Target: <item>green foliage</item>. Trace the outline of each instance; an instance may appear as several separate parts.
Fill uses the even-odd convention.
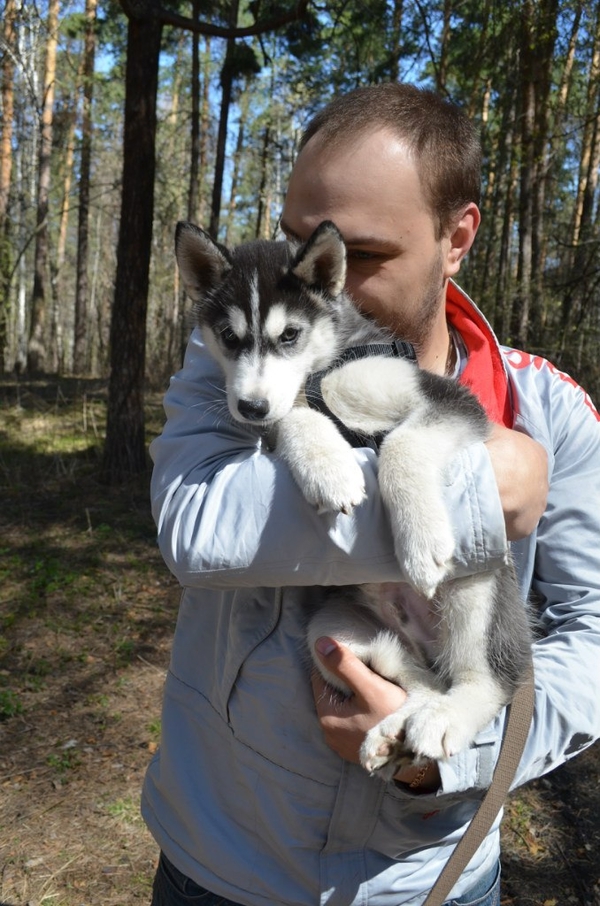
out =
[[[23,709],[22,703],[16,694],[10,690],[0,689],[0,721],[2,721],[22,713]]]
[[[161,723],[160,719],[155,719],[148,724],[148,731],[153,739],[159,740],[161,733]]]
[[[80,763],[80,758],[74,748],[63,748],[62,750],[48,755],[46,761],[49,766],[53,768],[64,781],[67,777],[68,773],[76,769]]]
[[[105,806],[106,812],[113,818],[119,821],[130,824],[141,824],[142,822],[139,805],[139,801],[129,798],[119,799],[109,802]]]
[[[30,586],[32,594],[37,598],[44,595],[50,594],[60,589],[64,590],[66,586],[71,585],[78,579],[78,574],[70,569],[56,557],[37,558],[31,569],[31,579]]]

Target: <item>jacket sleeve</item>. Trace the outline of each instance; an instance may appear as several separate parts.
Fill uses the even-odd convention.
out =
[[[354,451],[365,475],[367,498],[351,515],[319,515],[305,502],[285,464],[263,447],[259,433],[235,423],[228,414],[222,376],[218,367],[204,349],[199,331],[193,333],[182,370],[173,378],[165,398],[166,423],[162,435],[152,442],[150,450],[154,465],[152,481],[152,503],[161,551],[167,564],[182,585],[221,587],[341,585],[403,580],[394,556],[389,526],[378,490],[376,455],[368,449]],[[484,444],[475,444],[460,455],[449,470],[446,491],[449,510],[455,517],[457,571],[467,575],[499,564],[507,554],[504,522],[492,469]]]
[[[530,597],[538,636],[533,648],[536,695],[534,719],[514,787],[545,774],[600,738],[600,417],[582,389],[548,363],[532,358],[527,368],[519,369],[520,425],[546,446],[549,455],[550,485],[547,508],[534,537],[514,545],[515,560],[521,576],[530,579]],[[477,739],[477,745],[441,766],[443,792],[453,792],[471,787],[485,788],[490,784],[498,753],[505,717],[504,713]]]

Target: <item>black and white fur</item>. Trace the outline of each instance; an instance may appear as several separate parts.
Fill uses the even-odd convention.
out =
[[[368,732],[361,751],[362,765],[388,780],[404,762],[446,758],[471,744],[476,736],[511,699],[529,664],[531,639],[526,609],[520,597],[511,561],[499,569],[463,578],[452,577],[453,531],[442,493],[445,469],[457,450],[489,437],[490,426],[482,407],[470,392],[454,381],[429,373],[400,358],[369,356],[332,369],[322,381],[322,394],[330,410],[351,429],[364,435],[388,432],[380,448],[378,484],[390,518],[397,558],[408,583],[323,589],[323,601],[308,625],[308,643],[312,653],[316,639],[327,634],[349,647],[376,672],[402,686],[409,693],[405,705]],[[304,245],[257,240],[229,251],[192,224],[181,222],[176,230],[176,255],[184,287],[194,301],[206,345],[224,372],[228,407],[233,419],[261,427],[269,434],[271,447],[286,461],[307,500],[322,511],[350,513],[365,497],[363,474],[349,446],[330,419],[308,406],[304,390],[308,374],[328,368],[347,347],[385,342],[393,339],[377,324],[361,315],[345,292],[346,254],[342,238],[334,224],[324,221]],[[314,656],[316,665],[327,681],[345,693],[338,679]]]

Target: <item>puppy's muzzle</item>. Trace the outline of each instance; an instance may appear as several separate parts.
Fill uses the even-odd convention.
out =
[[[268,415],[270,406],[268,400],[263,398],[255,399],[242,399],[238,400],[237,407],[239,413],[246,421],[263,421]]]

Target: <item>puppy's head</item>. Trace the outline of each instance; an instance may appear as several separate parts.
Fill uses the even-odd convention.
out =
[[[304,244],[261,241],[249,242],[231,250],[216,242],[203,230],[187,222],[177,224],[175,248],[181,278],[187,293],[195,303],[198,322],[208,348],[222,367],[226,380],[228,405],[233,417],[240,421],[267,424],[281,419],[291,408],[308,374],[326,367],[340,352],[337,325],[344,300],[343,291],[346,274],[346,250],[340,233],[332,222],[323,222]]]

